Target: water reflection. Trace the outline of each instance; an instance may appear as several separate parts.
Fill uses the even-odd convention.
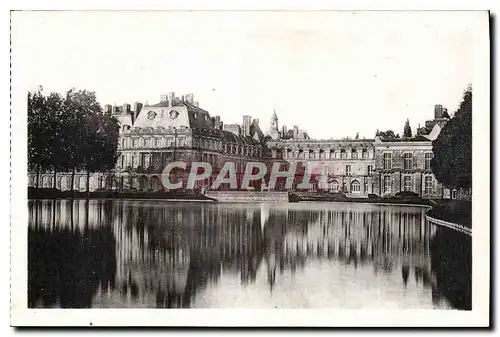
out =
[[[143,307],[166,308],[209,307],[276,307],[281,308],[310,307],[346,307],[451,308],[470,309],[470,237],[432,226],[425,221],[424,209],[416,207],[380,206],[365,204],[280,204],[276,205],[185,203],[170,203],[159,201],[113,201],[109,200],[51,201],[42,200],[29,202],[28,307]]]

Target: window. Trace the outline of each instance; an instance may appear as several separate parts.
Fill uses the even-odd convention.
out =
[[[329,183],[329,187],[330,191],[334,192],[338,192],[339,190],[339,183],[335,180]]]
[[[122,141],[122,148],[125,148],[126,142],[126,141],[124,138]]]
[[[353,159],[357,159],[357,151],[356,150],[352,150],[351,158]]]
[[[412,191],[412,177],[410,176],[404,176],[404,190],[407,191]]]
[[[342,159],[346,158],[346,154],[345,150],[341,150],[341,157]]]
[[[143,142],[144,146],[145,147],[149,147],[150,142],[149,144],[149,138],[144,138]]]
[[[373,174],[373,167],[372,165],[368,165],[368,176],[372,176]]]
[[[433,153],[425,153],[425,170],[431,170],[431,161],[433,157]]]
[[[368,183],[369,182],[365,181],[364,186],[364,193],[367,193],[368,191]]]
[[[362,153],[362,157],[363,159],[367,159],[368,157],[368,151],[365,149],[363,149]]]
[[[351,192],[354,193],[360,193],[360,183],[356,180],[351,183]]]
[[[413,168],[413,157],[412,153],[404,153],[404,168],[405,170],[409,170]]]
[[[121,155],[121,167],[124,168],[125,164],[125,156],[123,155]]]
[[[390,193],[391,191],[391,177],[389,176],[384,176],[384,193]]]
[[[425,179],[425,194],[431,194],[432,192],[432,177],[430,176],[426,176]]]
[[[173,144],[173,138],[171,137],[167,137],[166,143],[167,145],[167,147],[171,147]]]
[[[162,141],[158,138],[156,138],[155,141],[155,147],[160,147],[160,141]]]
[[[384,169],[392,169],[392,153],[384,153],[383,156],[383,165]]]
[[[451,198],[453,199],[457,199],[458,193],[459,192],[455,189],[454,188],[451,192]]]
[[[351,174],[351,165],[346,165],[346,175],[350,176]]]
[[[181,137],[178,139],[179,143],[179,147],[184,147],[185,145],[185,138],[183,137]]]
[[[133,148],[137,147],[138,139],[136,138],[135,137],[132,141],[132,147],[135,147]]]

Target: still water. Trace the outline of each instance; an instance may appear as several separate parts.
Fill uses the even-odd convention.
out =
[[[151,201],[86,200],[29,201],[28,264],[28,306],[34,308],[122,308],[412,308],[471,309],[471,237],[426,222],[423,207],[341,203],[240,204]]]

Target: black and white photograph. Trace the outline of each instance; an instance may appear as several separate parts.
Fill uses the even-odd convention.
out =
[[[22,11],[11,11],[12,140],[11,157],[12,232],[11,325],[113,326],[117,325],[150,326],[489,326],[489,164],[489,13],[485,11],[81,11]]]

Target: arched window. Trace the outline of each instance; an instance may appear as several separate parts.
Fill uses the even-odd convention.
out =
[[[360,183],[356,180],[354,180],[351,184],[351,193],[360,193]]]
[[[80,176],[78,182],[78,190],[81,191],[85,191],[86,189],[86,177],[82,176]]]
[[[160,180],[159,177],[155,176],[152,176],[151,179],[151,186],[154,191],[157,191],[162,189],[162,185]]]
[[[332,192],[338,192],[339,190],[339,183],[335,180],[334,180],[329,183],[329,190]]]

